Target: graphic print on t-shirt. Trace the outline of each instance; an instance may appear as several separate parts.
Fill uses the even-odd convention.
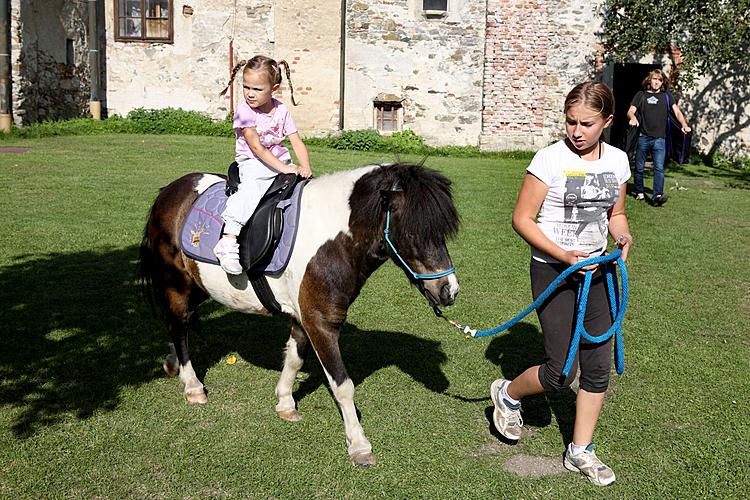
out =
[[[613,172],[594,173],[576,170],[563,171],[566,177],[565,192],[563,199],[564,207],[564,224],[555,229],[561,243],[569,247],[584,245],[588,242],[600,241],[602,234],[606,237],[607,225],[607,211],[615,202],[619,194],[619,185],[616,177]]]

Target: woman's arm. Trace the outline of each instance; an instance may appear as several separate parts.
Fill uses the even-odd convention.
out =
[[[254,155],[264,163],[281,173],[289,174],[290,173],[297,174],[297,168],[291,165],[286,164],[274,156],[272,152],[261,144],[259,137],[255,129],[250,127],[247,127],[242,129],[243,136]]]
[[[620,194],[618,199],[614,206],[609,210],[609,232],[615,240],[618,246],[622,251],[622,256],[624,262],[627,258],[629,250],[633,243],[633,239],[629,232],[629,226],[625,211],[625,206],[627,183],[623,183],[620,187]]]
[[[578,257],[588,257],[588,253],[577,251],[565,251],[546,236],[536,224],[536,217],[547,193],[549,188],[538,178],[532,174],[527,174],[523,181],[512,217],[512,227],[528,244],[560,262],[572,265],[579,261]]]
[[[681,126],[683,133],[687,133],[691,131],[691,129],[688,125],[677,103],[672,105],[672,109],[677,119]]]
[[[310,165],[308,152],[304,143],[297,132],[289,134],[288,138],[299,163],[298,174],[306,178],[310,177],[312,175],[312,171]]]

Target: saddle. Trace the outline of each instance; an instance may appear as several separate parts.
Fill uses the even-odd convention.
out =
[[[304,180],[295,174],[278,174],[273,183],[262,197],[254,213],[243,227],[238,237],[240,248],[240,263],[251,278],[255,275],[272,274],[278,274],[273,270],[266,272],[267,265],[271,263],[276,248],[280,241],[285,222],[284,211],[292,202],[282,203],[291,199],[295,192],[295,188],[300,184],[300,191],[306,182],[299,182]],[[238,164],[233,161],[228,170],[225,193],[228,197],[237,192],[240,180]]]
[[[262,198],[255,212],[243,227],[238,238],[240,246],[240,262],[262,304],[272,313],[281,312],[266,280],[266,276],[276,277],[282,274],[290,260],[295,241],[300,210],[299,205],[302,191],[308,180],[292,174],[279,174]],[[239,179],[239,169],[234,161],[229,167],[226,183],[218,182],[211,186],[196,199],[182,227],[180,239],[182,248],[186,255],[198,261],[218,265],[218,260],[212,252],[221,235],[223,223],[221,216],[229,196],[238,191]]]

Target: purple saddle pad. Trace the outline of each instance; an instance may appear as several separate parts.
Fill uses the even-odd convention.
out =
[[[182,250],[189,257],[202,262],[218,265],[219,261],[213,253],[213,249],[220,238],[223,226],[221,215],[228,199],[225,193],[225,182],[220,181],[207,188],[194,202],[183,224],[180,237]],[[265,267],[253,269],[253,271],[273,276],[281,274],[289,262],[296,238],[299,215],[299,202],[303,188],[306,182],[301,182],[295,187],[292,195],[289,199],[280,201],[276,206],[283,210],[283,229],[276,248],[270,261]]]

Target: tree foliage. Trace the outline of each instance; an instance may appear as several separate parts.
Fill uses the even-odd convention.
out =
[[[697,75],[709,73],[714,67],[726,65],[740,65],[750,69],[750,0],[662,0],[656,3],[652,0],[606,0],[602,6],[603,23],[603,44],[615,61],[621,62],[656,52],[670,54],[674,60],[677,53],[683,60],[677,68],[679,84],[690,87]]]

